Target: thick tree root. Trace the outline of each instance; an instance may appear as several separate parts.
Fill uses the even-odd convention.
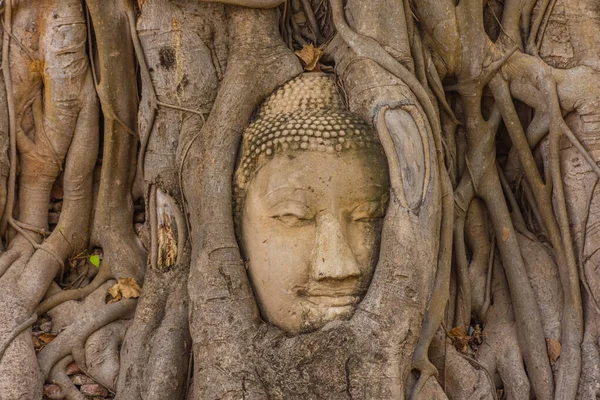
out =
[[[127,11],[132,6],[128,2],[87,0],[87,4],[95,32],[98,57],[98,82],[97,91],[104,115],[104,138],[103,161],[92,236],[92,244],[102,248],[104,252],[104,262],[108,262],[115,277],[132,277],[142,284],[146,263],[146,253],[139,239],[133,229],[133,206],[132,189],[136,172],[137,149],[138,145],[136,130],[137,122],[138,100],[135,70],[135,55]],[[116,34],[121,40],[113,40]],[[112,54],[121,54],[117,59]],[[112,90],[119,86],[119,91]]]
[[[110,270],[110,267],[104,262],[100,267],[98,272],[91,283],[82,288],[60,291],[62,292],[57,293],[41,302],[36,309],[36,313],[39,315],[43,315],[55,307],[69,300],[82,300],[97,289],[107,281],[114,278]]]
[[[68,365],[73,362],[73,357],[69,355],[58,362],[52,369],[48,378],[48,382],[58,385],[61,389],[60,393],[54,396],[47,396],[52,400],[56,399],[79,400],[86,400],[86,398],[74,385],[71,379],[67,375],[65,371]]]
[[[98,306],[104,303],[107,289],[115,283],[111,281],[102,286],[85,300],[78,318],[51,342],[38,353],[38,362],[43,376],[47,378],[53,366],[63,358],[72,353],[78,365],[82,370],[86,370],[85,354],[83,350],[87,339],[94,332],[106,325],[121,318],[131,318],[138,300],[122,300],[115,303]]]
[[[227,70],[212,111],[198,138],[191,146],[184,166],[182,179],[191,225],[190,237],[194,245],[190,278],[188,285],[191,306],[190,329],[194,343],[195,359],[203,361],[194,365],[195,396],[203,397],[242,396],[242,395],[264,397],[262,388],[251,366],[253,358],[247,342],[258,321],[258,314],[240,255],[233,228],[231,179],[241,133],[259,103],[277,87],[301,72],[299,62],[278,38],[276,12],[231,8],[231,50]],[[264,65],[270,65],[271,74],[264,74],[252,67],[259,60]],[[250,81],[253,85],[253,90],[246,90]],[[215,192],[215,186],[223,189]]]
[[[120,360],[120,350],[127,330],[131,324],[131,320],[120,319],[107,325],[91,334],[87,339],[85,345],[85,353],[86,373],[96,381],[104,386],[112,392],[116,391]]]
[[[5,351],[15,338],[21,334],[24,331],[32,326],[38,318],[37,314],[33,314],[32,316],[22,323],[15,328],[5,341],[0,344],[0,361],[1,361]]]
[[[441,177],[442,183],[442,220],[440,232],[440,248],[438,258],[438,268],[436,274],[434,286],[427,313],[424,319],[420,337],[414,351],[412,368],[419,372],[419,377],[413,388],[409,400],[416,400],[430,377],[438,375],[438,371],[429,359],[428,353],[430,345],[443,319],[449,296],[450,272],[452,249],[452,233],[454,214],[454,199],[449,176],[446,174]]]

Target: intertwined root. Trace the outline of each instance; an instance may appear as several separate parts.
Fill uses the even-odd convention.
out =
[[[80,1],[47,1],[42,6],[22,4],[16,9],[13,36],[22,40],[12,39],[8,58],[4,60],[14,85],[7,93],[12,106],[11,119],[15,121],[11,134],[14,155],[18,149],[20,167],[18,197],[18,206],[12,214],[13,203],[9,201],[3,218],[18,234],[10,241],[8,251],[0,257],[0,286],[2,290],[0,302],[5,313],[2,338],[6,337],[20,324],[29,318],[66,259],[86,245],[92,198],[91,188],[98,143],[98,111],[85,49],[86,31]],[[19,392],[39,389],[40,375],[35,359],[31,359],[33,348],[27,333],[22,333],[8,348],[0,363],[0,376],[18,375],[23,384],[19,386],[9,382],[1,382],[2,390],[8,398],[19,397]],[[55,231],[48,236],[48,204],[52,187],[59,174],[63,170],[64,199],[62,213]],[[8,190],[13,198],[16,190],[14,179]],[[36,398],[40,390],[25,397]],[[17,164],[13,157],[11,165]],[[27,355],[24,360],[20,353]]]

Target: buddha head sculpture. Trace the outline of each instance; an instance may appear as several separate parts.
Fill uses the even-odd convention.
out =
[[[261,106],[254,121],[245,131],[234,182],[235,218],[240,245],[247,261],[248,272],[263,318],[291,335],[315,330],[334,320],[349,319],[368,289],[378,258],[383,220],[388,204],[389,180],[387,162],[382,148],[374,134],[364,122],[345,110],[332,77],[318,73],[306,73],[277,89]]]

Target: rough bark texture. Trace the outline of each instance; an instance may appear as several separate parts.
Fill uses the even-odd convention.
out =
[[[8,0],[0,1],[2,65],[0,81],[0,362],[0,399],[85,399],[91,396],[124,399],[495,399],[592,399],[600,397],[600,203],[598,199],[600,172],[600,7],[595,0],[438,0],[434,1],[348,0]],[[263,320],[235,233],[232,184],[241,137],[263,100],[291,78],[314,69],[333,75],[347,108],[374,129],[387,156],[391,187],[377,265],[367,292],[350,320],[331,322],[317,331],[291,336]]]

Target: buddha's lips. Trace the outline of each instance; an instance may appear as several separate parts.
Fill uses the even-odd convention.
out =
[[[333,307],[342,307],[356,304],[360,302],[364,295],[364,291],[354,288],[350,289],[348,288],[336,290],[332,288],[328,288],[320,289],[314,288],[307,291],[300,291],[297,293],[311,303],[317,305],[321,305]]]
[[[356,304],[361,301],[362,297],[360,296],[330,296],[320,295],[318,296],[306,296],[305,299],[311,303],[318,305],[333,307],[343,307],[352,305]]]

